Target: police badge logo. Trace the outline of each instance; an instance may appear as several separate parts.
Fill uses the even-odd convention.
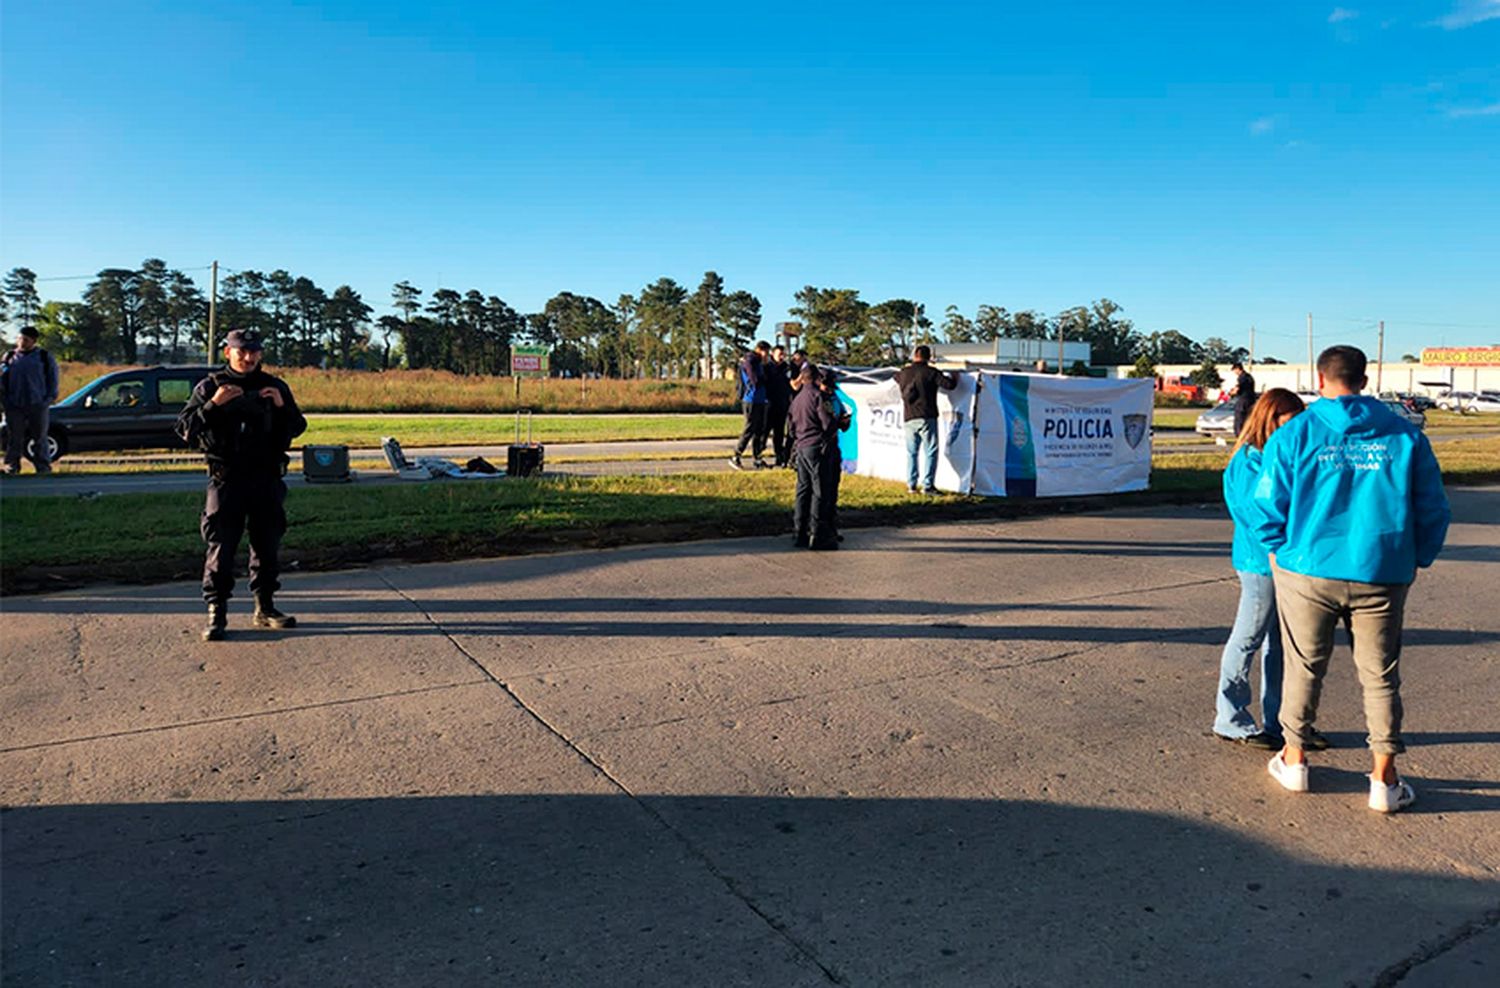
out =
[[[1124,428],[1124,435],[1131,448],[1137,448],[1146,434],[1148,417],[1143,414],[1127,414],[1122,416]]]
[[[1027,422],[1019,417],[1012,419],[1011,432],[1011,442],[1018,449],[1024,449],[1029,441],[1030,431]]]

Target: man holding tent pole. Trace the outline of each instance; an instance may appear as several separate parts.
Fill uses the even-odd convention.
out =
[[[931,348],[923,343],[914,349],[911,362],[897,374],[896,381],[903,399],[908,482],[908,493],[917,493],[920,479],[922,493],[936,495],[935,478],[938,450],[938,390],[954,390],[958,382],[955,375],[937,370],[930,365]],[[919,476],[918,461],[919,448],[924,460]]]

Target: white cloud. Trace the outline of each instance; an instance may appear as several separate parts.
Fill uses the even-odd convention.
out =
[[[1274,116],[1267,116],[1256,119],[1249,124],[1249,132],[1255,136],[1263,136],[1269,134],[1275,130],[1278,122]]]
[[[1473,107],[1457,107],[1447,110],[1447,116],[1451,118],[1464,118],[1500,115],[1500,101],[1489,105]]]
[[[1489,20],[1500,19],[1500,0],[1460,0],[1455,9],[1448,14],[1438,19],[1435,23],[1446,30],[1456,30],[1466,28]]]
[[[1341,7],[1337,7],[1328,15],[1327,22],[1331,24],[1335,24],[1355,19],[1359,16],[1359,11]]]

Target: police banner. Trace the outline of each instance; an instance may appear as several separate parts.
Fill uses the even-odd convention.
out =
[[[903,402],[898,386],[893,380],[877,383],[861,382],[847,375],[839,387],[840,398],[851,411],[851,428],[840,437],[845,472],[906,483],[908,479]],[[941,490],[965,494],[970,490],[974,459],[973,417],[977,380],[973,374],[959,373],[956,389],[939,391],[938,463],[935,480]]]
[[[1150,481],[1153,386],[1150,380],[1077,378],[982,372],[976,411],[978,437],[973,474],[974,493],[1005,496],[1061,496],[1145,490]]]

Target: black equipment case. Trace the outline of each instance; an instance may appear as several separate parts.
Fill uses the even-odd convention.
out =
[[[513,477],[539,475],[543,472],[544,460],[544,446],[532,441],[532,414],[530,409],[517,410],[516,417],[515,440],[507,449],[507,464],[506,475]],[[523,411],[526,418],[526,443],[521,442],[521,426]]]
[[[350,469],[348,447],[344,445],[312,445],[303,447],[303,474],[308,483],[328,483],[347,482],[352,479]]]

